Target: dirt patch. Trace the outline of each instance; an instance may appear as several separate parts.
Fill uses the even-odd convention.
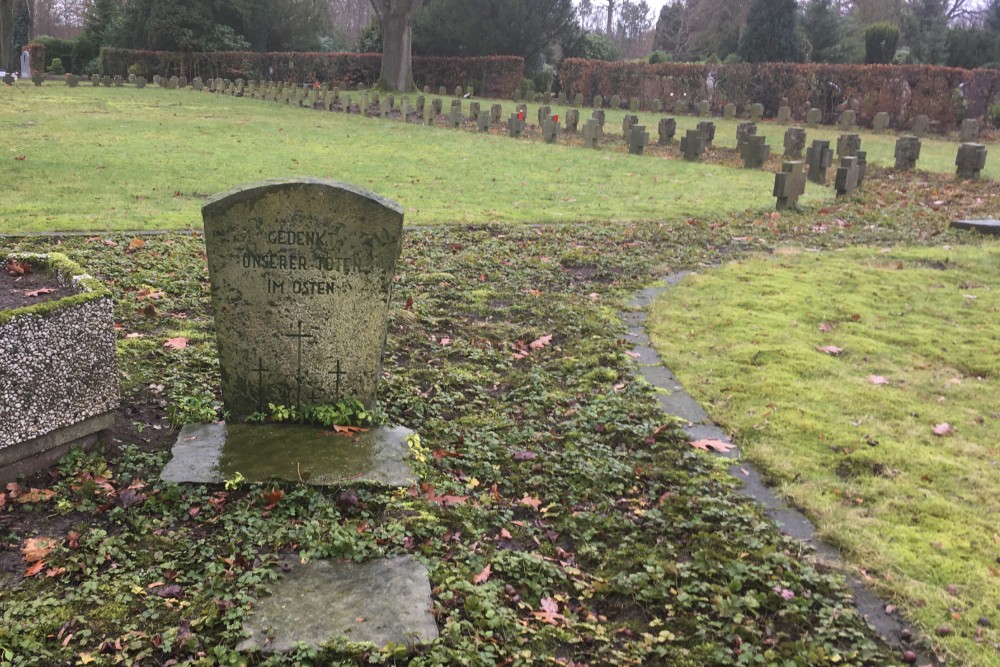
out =
[[[21,275],[22,264],[15,267],[10,263],[6,263],[0,275],[0,311],[13,309],[35,305],[39,303],[60,299],[77,293],[71,286],[59,284],[57,277],[49,273],[30,271]]]

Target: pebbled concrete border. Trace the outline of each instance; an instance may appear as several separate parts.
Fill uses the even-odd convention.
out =
[[[819,540],[814,525],[804,514],[781,499],[766,485],[759,471],[750,463],[742,459],[738,446],[728,452],[715,454],[732,461],[727,471],[741,483],[744,494],[764,507],[766,513],[778,526],[781,532],[808,544],[814,548],[818,562],[829,564],[843,573],[857,608],[873,629],[893,648],[902,651],[913,650],[917,655],[916,664],[941,667],[945,664],[914,643],[909,626],[896,614],[886,613],[887,604],[860,579],[843,568],[840,550]],[[628,328],[627,340],[632,344],[641,375],[659,391],[658,398],[663,412],[685,419],[688,423],[683,429],[691,439],[711,438],[732,442],[728,435],[714,422],[703,408],[682,386],[654,349],[645,328],[649,308],[656,299],[693,272],[680,272],[664,277],[664,286],[651,286],[638,291],[621,316]]]

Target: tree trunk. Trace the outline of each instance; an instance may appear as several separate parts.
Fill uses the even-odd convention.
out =
[[[608,0],[607,3],[606,28],[606,35],[611,38],[613,34],[613,20],[616,0]]]
[[[413,88],[412,63],[412,25],[414,16],[423,4],[423,0],[370,0],[378,22],[383,42],[383,52],[379,85],[405,93]]]
[[[14,69],[13,38],[13,4],[14,0],[0,0],[0,68],[8,72],[19,71]]]

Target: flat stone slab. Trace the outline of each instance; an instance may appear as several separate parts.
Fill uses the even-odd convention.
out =
[[[258,650],[269,653],[281,653],[297,649],[301,642],[316,648],[341,637],[351,642],[370,642],[381,647],[391,643],[408,646],[437,639],[438,631],[432,612],[431,588],[426,568],[410,555],[387,559],[379,559],[361,563],[345,563],[317,561],[306,564],[292,563],[291,570],[273,585],[271,595],[260,600],[244,623],[243,631],[251,636],[238,646],[238,650]]]
[[[322,427],[289,425],[216,424],[188,424],[183,427],[172,450],[173,457],[161,474],[161,479],[174,482],[220,483],[240,472],[249,482],[260,482],[276,480],[298,481],[317,486],[338,485],[357,482],[373,482],[391,486],[409,486],[417,480],[409,463],[409,451],[406,439],[414,432],[404,427],[374,427],[353,436],[338,434]]]
[[[961,220],[951,222],[951,227],[957,229],[973,230],[985,234],[996,235],[1000,235],[1000,220],[986,219],[980,220]]]

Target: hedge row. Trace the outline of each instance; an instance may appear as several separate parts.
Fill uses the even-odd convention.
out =
[[[29,66],[32,77],[39,74],[44,75],[46,71],[45,65],[46,51],[44,45],[36,42],[31,42],[22,48],[29,53]]]
[[[810,108],[820,108],[829,121],[844,109],[856,109],[860,124],[869,124],[879,110],[889,113],[893,126],[907,128],[915,115],[925,114],[943,130],[953,128],[964,118],[982,118],[1000,92],[1000,70],[972,70],[927,66],[797,64],[779,63],[747,63],[720,65],[672,63],[611,62],[564,58],[559,73],[562,90],[572,96],[580,92],[588,102],[596,96],[638,97],[646,108],[653,99],[659,99],[669,109],[676,100],[692,103],[706,99],[710,101],[713,112],[720,113],[725,105],[732,102],[742,111],[753,103],[763,103],[766,115],[774,116],[784,100],[790,107],[794,118],[803,119]]]
[[[149,77],[155,75],[212,78],[280,80],[302,84],[317,81],[334,84],[347,88],[361,84],[372,86],[378,81],[381,65],[381,54],[275,52],[231,52],[185,53],[102,48],[100,58],[101,74],[126,76],[131,66],[139,74]],[[512,98],[517,95],[523,78],[524,66],[523,58],[512,56],[486,57],[413,57],[413,73],[416,86],[447,87],[472,85],[478,94],[495,97]]]

